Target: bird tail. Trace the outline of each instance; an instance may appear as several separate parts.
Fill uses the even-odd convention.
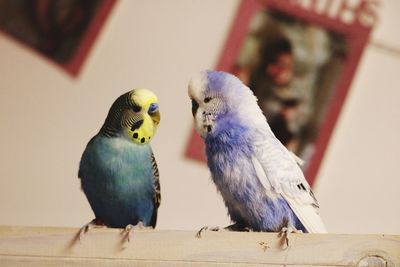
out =
[[[314,206],[310,205],[299,205],[295,199],[288,197],[286,198],[285,198],[295,214],[303,225],[309,234],[310,233],[327,233],[327,230],[317,210]]]

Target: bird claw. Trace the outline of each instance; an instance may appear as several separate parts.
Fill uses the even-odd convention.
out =
[[[124,237],[123,241],[125,242],[125,239],[129,244],[131,239],[131,235],[133,232],[134,226],[132,224],[128,224],[124,229],[122,233],[125,234]]]
[[[79,242],[82,242],[84,235],[88,232],[90,227],[90,223],[88,223],[84,225],[80,228],[78,236],[79,236]]]
[[[221,231],[221,228],[217,226],[215,227],[209,226],[205,226],[203,227],[196,233],[196,237],[199,238],[203,237],[202,236],[202,233],[206,231]]]
[[[152,227],[146,227],[142,221],[139,221],[136,225],[128,224],[124,229],[122,232],[122,234],[125,234],[124,239],[123,239],[125,243],[125,239],[128,243],[131,241],[131,236],[133,233],[135,229],[141,229],[139,230],[148,229]]]
[[[91,229],[95,227],[105,227],[105,224],[99,220],[97,219],[93,219],[93,220],[86,224],[81,227],[78,233],[79,238],[79,242],[82,242],[84,235]]]
[[[251,230],[250,228],[238,225],[239,224],[234,224],[227,226],[228,227],[221,228],[217,226],[211,227],[213,226],[205,226],[200,229],[197,233],[196,236],[197,238],[201,238],[202,233],[206,231],[216,231],[214,232],[221,231],[235,231],[246,232],[250,232]]]
[[[292,233],[303,233],[303,231],[299,230],[298,230],[294,227],[290,225],[286,226],[288,227],[283,227],[279,233],[278,236],[280,238],[282,238],[281,243],[281,245],[286,244],[285,250],[286,249],[289,247],[289,238]]]
[[[253,231],[249,228],[248,227],[236,224],[231,224],[233,225],[230,225],[224,228],[224,230],[229,231],[245,232],[249,232]]]

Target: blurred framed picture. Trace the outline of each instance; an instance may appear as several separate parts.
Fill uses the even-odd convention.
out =
[[[349,88],[363,50],[368,41],[369,34],[377,19],[377,1],[365,0],[352,1],[342,0],[311,0],[307,1],[297,0],[242,0],[216,69],[232,73],[239,77],[254,93],[258,99],[258,103],[277,138],[289,149],[305,161],[304,171],[308,181],[312,185]],[[186,151],[187,157],[205,162],[203,142],[193,129]]]
[[[8,36],[12,37],[59,66],[72,76],[77,76],[99,32],[111,10],[116,0],[59,0],[55,1],[49,0],[30,0],[26,1],[4,0],[0,0],[0,30]]]

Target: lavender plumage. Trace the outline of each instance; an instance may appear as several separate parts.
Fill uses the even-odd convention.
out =
[[[208,166],[211,172],[212,178],[222,196],[233,224],[232,229],[249,229],[255,231],[277,232],[289,228],[306,232],[326,232],[325,227],[318,213],[318,204],[297,162],[297,158],[282,145],[272,132],[266,120],[257,104],[257,100],[250,89],[243,84],[238,78],[225,72],[215,71],[203,71],[192,77],[189,85],[189,95],[192,101],[192,111],[197,132],[201,135],[205,143]]]

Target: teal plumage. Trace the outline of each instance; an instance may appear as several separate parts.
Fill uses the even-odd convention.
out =
[[[148,142],[153,135],[159,121],[159,112],[156,98],[149,90],[137,89],[123,95],[115,101],[111,108],[105,123],[98,134],[93,137],[87,145],[81,159],[78,175],[81,179],[81,186],[91,206],[97,221],[107,226],[121,228],[142,222],[144,226],[156,226],[158,208],[160,204],[160,188],[157,165],[151,148]],[[148,136],[141,126],[153,129]],[[146,139],[143,143],[142,138]]]

